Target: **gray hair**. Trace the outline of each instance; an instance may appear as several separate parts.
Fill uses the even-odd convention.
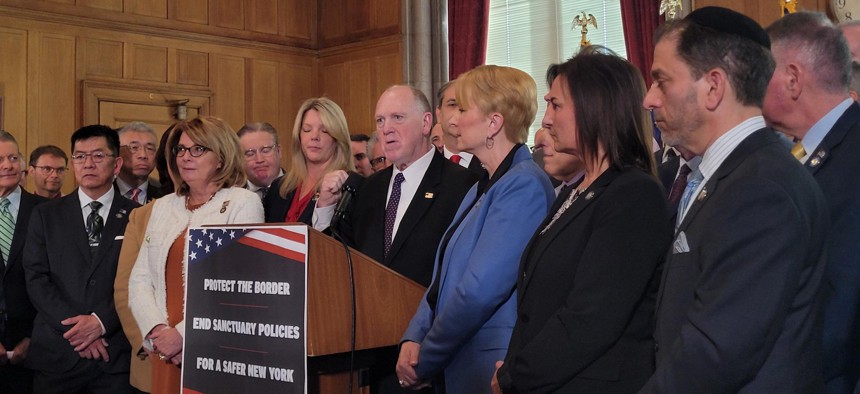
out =
[[[371,153],[373,149],[373,148],[378,141],[378,139],[377,135],[374,131],[367,142],[367,146],[366,147],[367,151],[366,153],[368,157],[373,158]]]
[[[117,130],[117,134],[120,136],[126,132],[130,131],[151,133],[149,134],[153,135],[157,140],[158,138],[156,133],[147,123],[139,121],[134,121],[129,123]]]
[[[771,38],[774,47],[778,46],[795,54],[794,59],[802,64],[809,70],[814,70],[811,74],[819,86],[832,93],[839,93],[847,91],[852,79],[851,63],[851,54],[843,34],[823,13],[805,12],[800,12],[784,16],[768,27],[767,31]]]

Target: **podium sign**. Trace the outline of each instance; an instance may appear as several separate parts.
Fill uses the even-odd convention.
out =
[[[306,365],[307,361],[306,328],[308,231],[304,225],[221,227],[192,228],[188,230],[187,241],[188,260],[187,273],[184,350],[182,372],[183,393],[304,393],[307,389]]]

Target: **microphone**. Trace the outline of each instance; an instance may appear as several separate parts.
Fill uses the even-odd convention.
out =
[[[332,220],[329,227],[336,231],[339,224],[348,214],[356,194],[358,186],[362,183],[364,178],[359,174],[351,171],[341,188],[341,197],[336,206]]]

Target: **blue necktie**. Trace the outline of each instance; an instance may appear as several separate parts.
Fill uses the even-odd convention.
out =
[[[678,208],[678,215],[676,224],[676,228],[680,225],[692,202],[693,194],[703,180],[703,175],[698,168],[692,172]]]

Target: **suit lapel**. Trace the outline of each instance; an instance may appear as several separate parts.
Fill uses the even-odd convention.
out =
[[[579,195],[573,203],[542,236],[546,239],[539,243],[542,247],[533,251],[530,250],[532,246],[532,242],[538,238],[534,237],[530,242],[527,250],[535,256],[528,259],[533,262],[528,267],[524,267],[526,280],[523,283],[523,294],[527,290],[529,282],[529,278],[533,277],[533,272],[541,259],[548,246],[550,246],[556,238],[563,234],[564,230],[588,207],[599,198],[602,193],[612,181],[621,174],[617,171],[610,169],[601,175],[583,192]],[[557,208],[553,209],[547,219],[541,225],[538,229],[536,234],[539,234],[551,220],[562,203],[553,205]],[[576,189],[571,189],[571,193],[574,193]]]
[[[856,103],[852,103],[828,132],[822,141],[810,156],[805,165],[813,175],[819,170],[830,157],[831,151],[841,143],[847,134],[856,123],[860,122],[860,106]]]
[[[105,217],[105,223],[101,234],[101,238],[95,256],[91,262],[91,271],[95,269],[101,262],[108,251],[110,250],[117,235],[122,235],[124,225],[127,221],[127,217],[133,207],[132,202],[115,192],[111,205],[111,209]]]
[[[35,197],[27,192],[22,190],[20,203],[16,220],[13,238],[10,248],[9,259],[7,268],[20,260],[20,254],[23,249],[25,240],[27,235],[25,231],[26,226],[26,222],[29,218],[36,201]]]
[[[62,208],[60,214],[62,219],[58,224],[65,224],[69,229],[73,242],[79,251],[83,260],[88,262],[92,261],[86,229],[84,223],[84,219],[78,192],[78,190],[74,190],[70,195],[66,196],[62,204]]]
[[[385,261],[387,266],[389,264],[412,232],[414,228],[432,205],[435,199],[436,190],[442,179],[442,175],[444,156],[438,153],[433,155],[432,160],[415,194],[410,202],[404,215],[400,222],[397,232],[393,238],[391,247]],[[386,202],[381,206],[386,206]]]

